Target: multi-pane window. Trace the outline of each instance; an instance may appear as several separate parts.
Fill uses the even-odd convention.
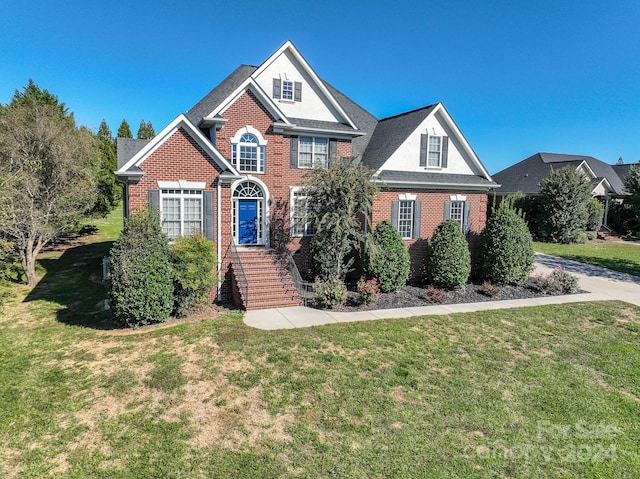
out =
[[[327,138],[305,137],[300,137],[299,141],[298,166],[301,168],[311,168],[317,166],[325,168],[328,166],[329,141]]]
[[[314,226],[308,221],[307,212],[307,207],[308,197],[305,195],[303,190],[297,189],[292,189],[291,206],[291,232],[292,236],[307,236],[314,235],[316,231]]]
[[[201,190],[181,189],[161,189],[161,215],[163,232],[172,240],[180,236],[188,236],[202,232],[202,217],[203,219],[202,207],[203,203]]]
[[[414,201],[399,201],[398,218],[398,229],[402,238],[407,239],[412,238],[413,227],[414,213]]]
[[[239,143],[232,145],[233,152],[232,152],[235,164],[240,171],[257,172],[264,172],[264,146],[260,146],[256,137],[250,134],[244,134],[240,139]]]
[[[463,229],[464,227],[464,209],[465,201],[452,201],[450,204],[450,213],[449,217],[454,220],[458,222]]]
[[[282,93],[281,98],[284,100],[288,100],[293,101],[294,97],[294,82],[292,81],[291,81],[286,80],[282,81]]]
[[[430,135],[428,139],[428,158],[427,167],[440,167],[441,162],[442,142],[442,136],[432,136]]]

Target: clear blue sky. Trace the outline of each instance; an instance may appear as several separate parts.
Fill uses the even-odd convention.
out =
[[[3,0],[0,4],[0,102],[5,103],[31,78],[40,86],[59,96],[80,122],[95,131],[104,117],[114,134],[123,118],[127,119],[135,136],[140,119],[151,120],[157,131],[194,104],[240,64],[259,64],[290,38],[319,75],[380,118],[441,101],[445,105],[491,174],[539,151],[590,155],[612,164],[621,156],[627,163],[640,161],[640,1],[403,1],[201,1],[43,1]]]

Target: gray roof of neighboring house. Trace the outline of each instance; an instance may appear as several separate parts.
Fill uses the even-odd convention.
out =
[[[380,120],[377,124],[364,153],[362,161],[365,165],[375,171],[379,169],[384,163],[398,148],[417,127],[433,110],[438,104],[434,104],[422,108],[390,117]]]
[[[152,140],[150,139],[117,138],[116,142],[117,144],[117,166],[118,170],[122,167]],[[128,171],[137,171],[133,167]]]
[[[540,192],[539,183],[550,174],[551,169],[558,169],[568,166],[578,167],[583,161],[587,163],[594,173],[597,179],[607,178],[615,194],[621,195],[625,194],[622,181],[612,166],[593,157],[589,156],[546,153],[537,153],[491,176],[501,186],[497,189],[497,193],[509,193],[522,192],[526,194],[536,194]]]
[[[185,115],[194,125],[198,126],[203,117],[207,116],[248,78],[252,75],[258,67],[249,65],[241,65],[235,70],[191,108]]]
[[[392,183],[396,182],[405,183],[431,185],[454,185],[482,187],[490,188],[498,186],[496,182],[487,180],[485,177],[477,175],[457,174],[429,172],[416,172],[389,170],[384,170],[376,177],[380,180]]]

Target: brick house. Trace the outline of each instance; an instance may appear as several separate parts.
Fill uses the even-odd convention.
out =
[[[245,307],[254,309],[300,304],[290,273],[271,253],[273,243],[285,236],[287,245],[302,267],[313,227],[305,222],[305,199],[300,188],[310,167],[327,167],[335,158],[354,157],[375,171],[371,180],[380,186],[369,223],[373,227],[385,218],[394,221],[412,255],[412,276],[417,279],[421,273],[425,241],[444,218],[456,219],[464,231],[479,232],[485,225],[488,191],[497,186],[441,103],[379,120],[319,77],[289,40],[259,66],[241,65],[192,108],[172,121],[152,140],[118,139],[118,180],[124,184],[124,216],[148,207],[158,212],[169,239],[198,230],[216,242],[221,279],[218,289],[219,300],[227,294]]]

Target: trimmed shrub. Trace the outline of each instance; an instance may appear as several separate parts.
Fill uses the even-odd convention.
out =
[[[479,238],[479,252],[478,259],[482,277],[494,283],[501,284],[521,284],[525,282],[533,269],[534,259],[534,253],[531,234],[524,220],[515,210],[505,207],[497,209],[489,219]]]
[[[173,314],[177,316],[183,316],[203,306],[207,303],[209,292],[217,281],[216,272],[217,259],[215,253],[215,244],[202,235],[195,235],[187,237],[179,237],[171,247],[171,255],[175,274],[174,285],[174,301]]]
[[[593,240],[597,239],[598,235],[597,231],[587,231],[586,234],[588,240]]]
[[[447,298],[446,294],[443,290],[433,287],[435,286],[430,285],[425,291],[423,298],[426,302],[434,304],[440,304],[446,302]]]
[[[380,289],[379,283],[376,278],[374,278],[367,280],[362,276],[358,281],[356,285],[360,303],[365,304],[369,304],[377,300],[381,294]]]
[[[587,231],[598,231],[602,225],[604,214],[604,206],[598,199],[591,197],[587,203],[588,218],[586,228]]]
[[[403,242],[399,232],[390,221],[384,220],[377,225],[367,249],[367,253],[365,257],[365,274],[369,277],[377,278],[382,292],[395,292],[408,282],[410,267],[410,258],[409,253]]]
[[[173,303],[173,271],[167,237],[163,233],[158,219],[147,213],[132,216],[125,221],[124,227],[119,237],[114,243],[110,253],[111,263],[110,289],[109,294],[111,307],[116,321],[121,325],[134,328],[144,325],[166,321],[172,311]]]
[[[500,291],[498,287],[490,282],[491,281],[484,281],[482,285],[481,292],[483,294],[486,296],[491,297],[496,297],[499,295]]]
[[[347,289],[345,283],[338,277],[324,281],[316,281],[314,285],[315,297],[315,301],[318,306],[322,308],[332,308],[345,302],[347,298]]]
[[[587,204],[590,198],[591,184],[573,167],[565,167],[557,170],[552,170],[548,176],[540,183],[540,200],[544,216],[542,226],[545,236],[553,242],[566,243],[576,243],[580,236],[580,232],[584,230],[587,224],[588,216]]]
[[[427,257],[427,267],[430,280],[436,286],[448,289],[452,289],[464,286],[469,278],[471,266],[470,254],[467,242],[461,230],[459,223],[454,220],[446,219],[435,230],[431,240]]]

